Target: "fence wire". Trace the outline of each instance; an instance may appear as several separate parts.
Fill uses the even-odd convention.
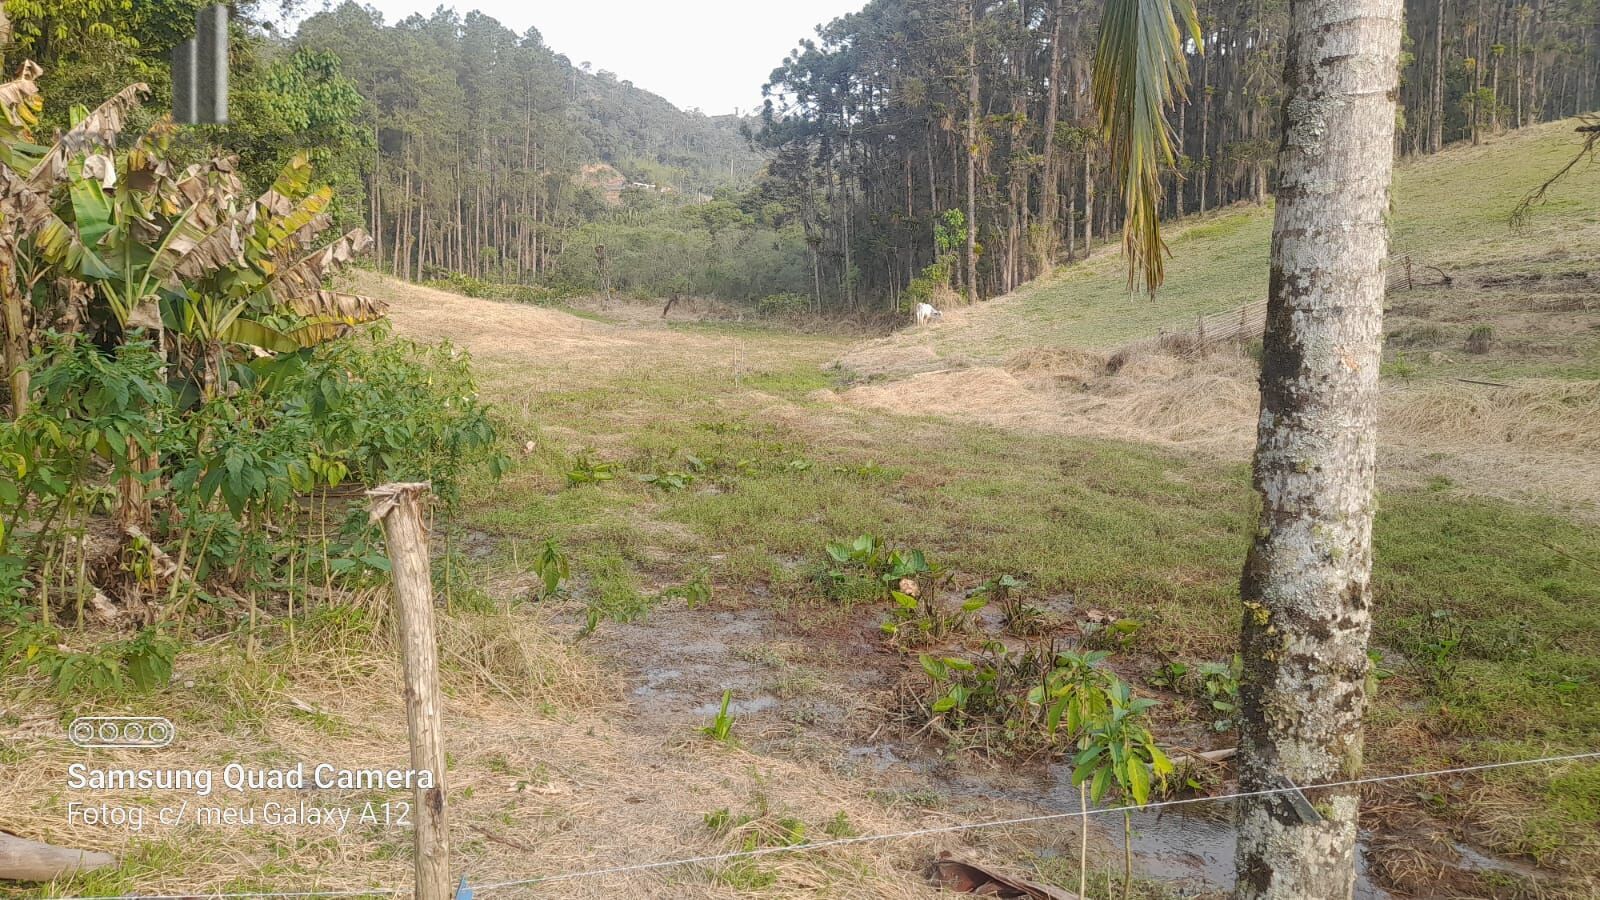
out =
[[[1132,805],[944,825],[889,833],[843,838],[805,844],[677,858],[478,884],[464,881],[472,896],[519,887],[528,887],[602,877],[649,872],[694,865],[706,865],[778,855],[799,854],[856,845],[1106,815],[1171,808],[1200,803],[1212,803],[1328,789],[1344,788],[1547,764],[1600,759],[1600,751],[1596,751],[1433,770],[1364,777],[1349,780],[1153,802],[1142,806]],[[192,893],[169,895],[68,896],[57,900],[244,900],[248,898],[336,898],[370,896],[409,896],[412,889],[374,887],[362,889],[317,891],[225,893]]]

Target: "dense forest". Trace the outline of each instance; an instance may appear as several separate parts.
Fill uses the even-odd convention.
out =
[[[581,292],[696,293],[783,310],[876,314],[951,290],[970,299],[1003,293],[1119,233],[1123,207],[1094,115],[1089,82],[1102,5],[1074,0],[877,0],[820,28],[772,73],[759,119],[692,113],[546,45],[535,29],[519,36],[482,13],[439,12],[386,24],[377,12],[349,2],[306,19],[292,36],[274,33],[266,16],[278,3],[236,2],[233,125],[184,131],[174,152],[192,160],[222,149],[238,154],[247,184],[263,189],[295,152],[306,151],[335,187],[337,221],[371,231],[376,265],[410,279],[451,279],[459,287],[533,299]],[[1596,0],[1419,0],[1408,4],[1397,153],[1412,154],[1600,106],[1600,27]],[[1164,173],[1163,217],[1172,219],[1241,201],[1263,202],[1270,189],[1287,13],[1284,0],[1205,0],[1199,4],[1204,46],[1187,43],[1189,88],[1170,117],[1178,163]],[[89,104],[129,80],[149,81],[159,110],[168,93],[165,59],[200,0],[155,0],[125,8],[92,0],[24,0],[10,4],[19,53],[45,66],[46,121],[64,125],[71,104]]]
[[[823,27],[772,74],[759,140],[774,155],[766,187],[792,202],[817,253],[819,295],[828,303],[851,308],[877,303],[895,306],[899,292],[949,252],[962,261],[942,263],[931,273],[975,296],[1005,293],[1062,259],[1070,259],[1119,231],[1122,207],[1095,120],[1089,82],[1102,5],[1078,0],[878,0]],[[1600,107],[1600,27],[1595,0],[1411,0],[1407,12],[1397,153],[1429,153],[1444,144]],[[1175,218],[1243,200],[1262,202],[1270,190],[1287,30],[1287,4],[1280,0],[1200,0],[1203,47],[1187,42],[1190,88],[1171,117],[1178,164],[1167,172],[1163,217]],[[940,234],[951,213],[975,226],[967,241]]]

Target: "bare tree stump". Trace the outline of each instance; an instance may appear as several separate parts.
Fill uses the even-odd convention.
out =
[[[0,832],[0,879],[36,882],[48,882],[115,865],[116,861],[112,855],[102,852],[62,848],[28,840]]]
[[[448,900],[452,896],[448,855],[448,837],[445,803],[445,755],[437,661],[433,596],[427,538],[422,509],[430,488],[429,484],[390,484],[367,492],[372,501],[371,518],[383,526],[395,593],[399,641],[401,645],[412,770],[432,773],[432,785],[424,787],[419,775],[415,799],[415,895],[418,900]]]

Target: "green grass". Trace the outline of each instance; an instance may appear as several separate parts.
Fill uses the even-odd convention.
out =
[[[502,485],[481,492],[467,515],[472,524],[518,543],[524,569],[539,542],[554,537],[573,561],[575,595],[614,618],[645,615],[662,590],[706,571],[717,607],[762,603],[803,610],[830,604],[820,583],[826,542],[872,533],[896,547],[923,549],[967,586],[1007,572],[1025,577],[1031,594],[1142,621],[1127,667],[1136,678],[1167,658],[1220,661],[1232,652],[1238,635],[1238,580],[1256,518],[1248,467],[1135,444],[1017,432],[919,417],[896,417],[807,398],[836,384],[822,367],[843,349],[842,341],[739,326],[687,325],[673,328],[725,341],[727,352],[592,377],[529,398],[524,388],[534,371],[484,381],[522,403],[527,419],[513,424],[538,439],[538,447]],[[1526,506],[1472,498],[1438,478],[1425,487],[1385,492],[1375,526],[1374,635],[1386,672],[1370,715],[1369,767],[1383,772],[1596,749],[1600,740],[1600,532]],[[1126,295],[1120,258],[1106,254],[968,314],[967,327],[935,329],[936,349],[947,355],[1001,359],[1024,333],[1031,343],[1106,347],[1260,296],[1265,289],[1271,210],[1228,209],[1174,231],[1169,284],[1155,301]],[[1557,271],[1583,263],[1543,250],[1599,247],[1600,167],[1581,168],[1525,235],[1512,236],[1502,221],[1510,207],[1573,149],[1569,126],[1558,125],[1401,167],[1396,194],[1396,245],[1427,261],[1474,272]],[[1451,816],[1479,824],[1474,841],[1492,851],[1533,856],[1569,869],[1600,863],[1600,765],[1511,772],[1485,781],[1504,795],[1491,806],[1459,797]],[[1600,341],[1583,336],[1551,355],[1534,346],[1480,357],[1459,351],[1474,322],[1462,299],[1494,311],[1522,301],[1515,285],[1498,294],[1422,290],[1399,299],[1415,309],[1394,319],[1389,369],[1408,368],[1408,377],[1587,377],[1600,368]],[[564,480],[574,454],[585,448],[623,467],[614,481],[571,489]],[[636,477],[699,462],[687,489],[667,492]],[[1441,636],[1460,640],[1440,658]],[[732,349],[745,361],[732,378]],[[1497,336],[1517,337],[1497,320]]]
[[[1272,215],[1271,207],[1238,206],[1168,226],[1169,259],[1167,282],[1154,299],[1127,293],[1125,263],[1116,247],[1025,287],[1006,300],[968,314],[971,327],[940,329],[933,345],[942,356],[1001,361],[1015,350],[1019,334],[1031,345],[1109,348],[1156,334],[1159,329],[1191,327],[1196,315],[1225,311],[1266,296]],[[1433,276],[1419,268],[1431,264],[1448,270],[1490,263],[1516,265],[1527,255],[1571,254],[1576,266],[1600,247],[1600,165],[1580,164],[1550,194],[1550,202],[1538,208],[1528,229],[1513,233],[1506,219],[1521,197],[1566,163],[1578,148],[1572,120],[1505,135],[1477,147],[1456,148],[1445,154],[1398,164],[1395,178],[1392,247],[1413,256],[1419,279]]]
[[[1152,672],[1157,658],[1222,659],[1232,652],[1238,629],[1237,582],[1254,524],[1255,505],[1246,465],[1220,463],[1133,444],[1057,437],[871,413],[805,399],[818,384],[823,348],[799,342],[790,363],[753,374],[741,385],[693,372],[630,373],[583,390],[537,398],[526,426],[556,435],[469,513],[473,524],[518,540],[525,568],[538,541],[554,536],[572,560],[577,594],[611,618],[645,617],[657,593],[705,568],[719,606],[761,602],[800,608],[827,603],[818,582],[826,542],[872,532],[897,547],[921,548],[969,585],[1006,572],[1025,576],[1031,591],[1144,622],[1131,653]],[[1368,764],[1388,772],[1441,761],[1502,759],[1508,742],[1560,753],[1600,747],[1600,569],[1600,533],[1524,507],[1463,496],[1443,486],[1385,493],[1375,527],[1375,638],[1395,676],[1380,687],[1373,715],[1375,734],[1424,734],[1423,741],[1373,743]],[[1503,850],[1600,824],[1600,796],[1590,775],[1532,771],[1520,774],[1522,811],[1544,810],[1534,836],[1506,836]],[[1426,660],[1434,611],[1447,609],[1466,629],[1449,679],[1439,679]],[[573,453],[586,446],[625,467],[613,482],[568,489],[563,476]],[[705,465],[688,489],[671,493],[640,483],[634,476],[690,458]],[[1558,791],[1566,799],[1553,807],[1544,799]],[[772,348],[789,339],[769,333]]]

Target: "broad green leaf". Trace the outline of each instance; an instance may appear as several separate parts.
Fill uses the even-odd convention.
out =
[[[1135,755],[1128,755],[1125,764],[1126,781],[1135,803],[1140,806],[1148,804],[1150,789],[1150,774],[1144,762]]]
[[[1101,767],[1095,773],[1090,788],[1091,799],[1097,804],[1102,800],[1112,783],[1112,770],[1108,767]]]
[[[271,351],[288,353],[298,351],[301,347],[293,338],[259,322],[246,319],[235,319],[220,336],[223,341],[254,346]]]

